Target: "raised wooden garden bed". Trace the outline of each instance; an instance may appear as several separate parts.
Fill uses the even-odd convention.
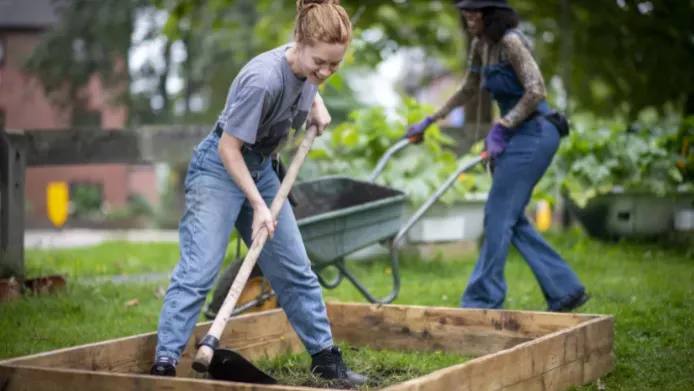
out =
[[[441,307],[329,303],[328,310],[335,339],[353,346],[380,349],[410,349],[453,352],[477,358],[393,385],[383,390],[563,390],[570,386],[590,383],[612,371],[614,364],[613,341],[614,319],[608,315],[559,314],[538,312],[473,310]],[[110,391],[133,390],[236,390],[241,391],[316,390],[312,388],[277,385],[271,386],[221,382],[201,378],[190,367],[197,340],[204,336],[211,323],[199,323],[184,354],[177,378],[162,378],[145,375],[150,367],[156,342],[156,333],[149,333],[12,359],[0,362],[0,388],[5,391],[32,390],[95,390]],[[221,342],[221,346],[235,348],[249,359],[256,360],[284,353],[301,352],[303,348],[281,309],[242,315],[231,319]]]

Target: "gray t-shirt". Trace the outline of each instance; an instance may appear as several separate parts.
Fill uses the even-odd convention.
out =
[[[285,53],[294,43],[289,43],[262,53],[255,57],[244,66],[231,85],[224,109],[219,117],[219,124],[225,132],[242,140],[249,149],[266,154],[275,152],[282,148],[293,133],[289,134],[291,129],[298,130],[305,124],[308,112],[316,94],[318,86],[296,77],[292,72]]]

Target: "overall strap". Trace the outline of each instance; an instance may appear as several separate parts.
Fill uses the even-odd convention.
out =
[[[476,142],[479,136],[480,125],[481,119],[481,114],[482,92],[485,78],[485,74],[484,70],[486,69],[488,62],[489,48],[487,44],[483,42],[481,55],[482,57],[482,64],[480,74],[480,81],[478,90],[477,105],[477,116],[475,132],[474,140]]]

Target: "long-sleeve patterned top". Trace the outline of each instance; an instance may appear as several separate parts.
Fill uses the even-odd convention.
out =
[[[441,119],[448,115],[454,107],[464,105],[473,99],[479,91],[483,55],[487,53],[488,59],[487,64],[491,65],[506,59],[514,69],[520,82],[524,85],[525,93],[517,103],[502,119],[503,123],[510,128],[514,128],[524,121],[536,108],[546,95],[546,89],[544,80],[537,64],[525,42],[518,34],[506,34],[496,45],[485,39],[473,38],[468,57],[468,68],[460,85],[452,95],[433,115],[436,120]]]

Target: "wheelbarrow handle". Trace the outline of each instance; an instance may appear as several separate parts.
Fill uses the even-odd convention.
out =
[[[461,174],[471,169],[477,165],[486,161],[488,157],[486,150],[471,160],[460,164],[458,167],[437,190],[409,219],[396,235],[392,242],[392,249],[397,250],[401,245],[406,234],[417,221],[419,221],[426,212],[453,184]]]
[[[389,148],[378,161],[376,166],[372,172],[369,176],[368,181],[372,184],[378,176],[384,169],[387,163],[393,155],[406,147],[415,142],[406,138],[401,140]]]
[[[200,373],[206,373],[213,358],[215,349],[219,346],[219,340],[247,281],[264,246],[268,237],[267,229],[261,229],[250,247],[241,267],[214,321],[205,337],[199,342],[197,353],[192,364],[193,369]],[[317,126],[311,126],[307,130],[306,136],[299,147],[271,205],[270,210],[274,220],[278,215],[298,174],[300,167],[308,153],[317,134]]]
[[[419,139],[416,137],[411,137],[409,138],[405,138],[399,141],[388,149],[379,160],[376,166],[369,176],[367,181],[372,184],[376,179],[382,172],[388,162],[392,157],[396,153],[410,145],[418,143]],[[483,151],[480,156],[482,160],[488,160],[487,151]]]

